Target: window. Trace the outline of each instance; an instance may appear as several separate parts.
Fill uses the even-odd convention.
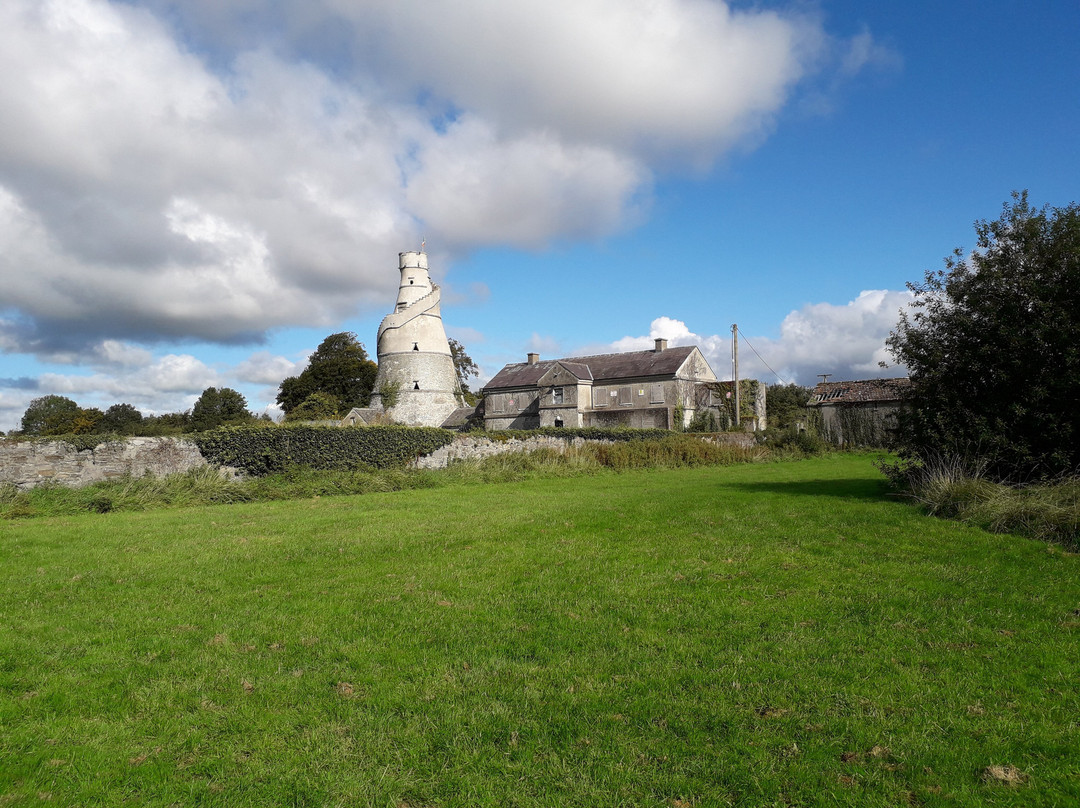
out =
[[[403,302],[397,304],[397,310],[398,312],[403,311],[407,307],[407,303]]]
[[[619,387],[618,396],[618,402],[620,406],[632,406],[633,402],[633,392],[630,386]]]
[[[412,351],[419,351],[417,342],[414,342]]]
[[[602,408],[607,406],[609,397],[607,390],[593,390],[593,404],[594,408]]]
[[[416,390],[420,390],[420,387],[418,381],[414,380],[414,385],[413,389]]]
[[[552,404],[560,404],[564,403],[564,389],[561,387],[554,387],[552,390]]]
[[[556,427],[560,427],[564,426],[564,422],[562,418],[558,417],[554,419],[554,426]]]
[[[656,404],[660,404],[664,403],[664,394],[663,385],[659,384],[655,384],[650,387],[650,403]]]

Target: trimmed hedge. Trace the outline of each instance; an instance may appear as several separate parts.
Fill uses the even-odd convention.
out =
[[[284,470],[292,466],[303,466],[323,470],[349,470],[359,468],[388,468],[404,466],[419,456],[430,453],[452,441],[455,433],[440,428],[391,426],[347,427],[301,425],[281,425],[224,427],[190,436],[206,459],[211,463],[238,468],[248,474],[259,476]]]

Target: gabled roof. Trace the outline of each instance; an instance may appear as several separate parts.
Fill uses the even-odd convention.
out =
[[[902,398],[910,383],[909,378],[893,378],[835,382],[824,382],[817,384],[807,406],[816,406],[834,404],[853,404],[898,401]]]
[[[660,351],[651,350],[540,361],[534,364],[522,363],[508,364],[484,386],[485,390],[536,386],[542,377],[558,363],[580,379],[591,379],[597,382],[652,376],[670,377],[675,375],[696,347],[692,346],[670,348]]]

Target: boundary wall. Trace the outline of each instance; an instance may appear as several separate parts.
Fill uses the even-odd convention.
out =
[[[47,483],[78,487],[105,480],[126,476],[140,477],[148,473],[155,476],[164,476],[208,465],[193,441],[172,437],[134,437],[104,443],[90,449],[80,449],[64,441],[22,441],[11,439],[0,439],[0,485],[13,485],[20,489],[28,489]]]
[[[195,443],[187,439],[172,437],[133,437],[101,444],[91,449],[80,449],[63,441],[24,441],[0,438],[0,485],[13,485],[22,490],[45,484],[79,487],[100,481],[127,476],[140,477],[144,475],[165,476],[208,465]],[[415,460],[411,466],[423,469],[442,469],[454,462],[483,458],[506,453],[549,449],[560,452],[589,443],[612,443],[604,440],[542,436],[523,438],[497,439],[476,435],[457,435],[451,443]],[[726,433],[701,438],[715,442],[750,447],[754,445],[754,437],[746,433]],[[236,473],[230,469],[222,469],[223,473]]]

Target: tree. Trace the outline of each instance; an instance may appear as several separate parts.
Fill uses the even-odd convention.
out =
[[[105,411],[101,424],[102,430],[123,434],[134,434],[142,423],[144,418],[141,412],[132,405],[124,403],[110,405]]]
[[[788,384],[776,384],[768,386],[766,390],[766,408],[767,422],[770,428],[777,429],[784,429],[806,420],[806,406],[812,393],[811,389],[794,383]]]
[[[478,375],[480,370],[478,366],[467,353],[465,347],[455,339],[449,338],[448,342],[458,380],[463,394],[470,405],[476,404],[476,397],[469,388],[468,382],[470,378]]]
[[[287,415],[314,393],[321,392],[333,396],[337,401],[339,410],[346,411],[354,407],[365,407],[369,402],[378,368],[368,357],[367,352],[354,333],[342,332],[326,337],[310,357],[308,367],[297,377],[289,377],[282,381],[276,400]]]
[[[330,394],[321,392],[314,392],[299,405],[293,408],[286,416],[286,421],[317,421],[335,419],[339,417],[338,406],[338,400]]]
[[[905,457],[925,459],[933,454],[978,461],[993,479],[1016,482],[1075,472],[1080,468],[1080,282],[1080,206],[1032,209],[1025,192],[1015,193],[997,221],[976,221],[977,247],[965,257],[959,249],[945,261],[945,270],[927,272],[922,283],[908,285],[914,294],[913,313],[904,312],[886,343],[895,359],[908,367],[911,379],[909,412],[900,421],[901,452]]]
[[[27,435],[52,435],[69,434],[73,432],[76,417],[81,413],[78,404],[71,399],[57,395],[46,395],[32,400],[23,415],[20,430]]]
[[[102,424],[104,417],[104,413],[98,408],[93,407],[85,409],[79,408],[71,424],[70,432],[74,434],[93,434],[102,431]]]
[[[210,387],[204,390],[199,399],[195,402],[191,415],[191,426],[196,431],[203,431],[215,428],[224,424],[234,424],[250,420],[252,417],[248,411],[246,399],[237,391],[227,387],[217,388]]]

